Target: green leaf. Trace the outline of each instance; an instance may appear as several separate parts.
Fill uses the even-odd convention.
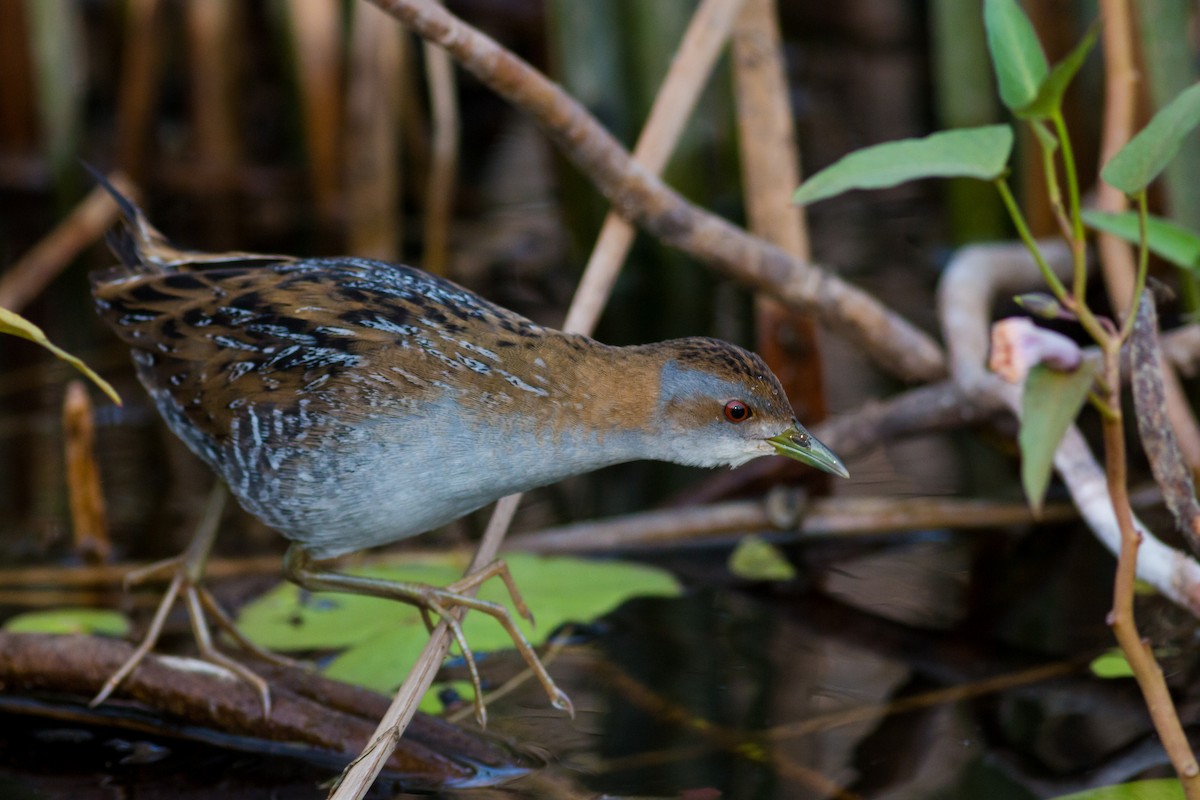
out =
[[[1047,61],[1032,24],[1015,0],[984,0],[984,19],[989,49],[1002,101],[1013,112],[1031,105],[1035,101],[1048,73]]]
[[[1130,195],[1142,191],[1158,176],[1178,150],[1184,140],[1200,122],[1200,82],[1190,87],[1156,113],[1149,123],[1110,159],[1100,173],[1104,181]]]
[[[996,125],[934,133],[924,138],[900,140],[877,145],[853,152],[809,178],[794,193],[793,202],[800,204],[812,203],[853,189],[887,188],[910,180],[934,177],[964,177],[993,180],[1004,173],[1013,142],[1012,129],[1005,125]]]
[[[0,308],[0,332],[17,336],[39,344],[60,359],[70,364],[82,373],[111,398],[118,405],[122,404],[120,398],[114,389],[80,360],[51,343],[40,328],[17,314],[4,308]]]
[[[796,573],[792,565],[777,547],[756,535],[748,535],[741,539],[730,557],[728,567],[733,574],[744,579],[759,581],[785,581],[793,579]]]
[[[1055,800],[1184,800],[1185,795],[1179,780],[1175,778],[1158,779],[1138,781],[1086,790],[1082,792],[1060,796]]]
[[[1118,648],[1113,648],[1092,660],[1089,666],[1090,671],[1097,677],[1104,679],[1111,679],[1133,677],[1134,674],[1123,652]]]
[[[90,608],[59,608],[25,613],[10,617],[3,625],[4,630],[15,633],[86,634],[97,634],[118,637],[126,636],[130,627],[128,619],[122,614],[115,611]]]
[[[1015,110],[1016,116],[1027,119],[1048,119],[1060,111],[1064,93],[1095,45],[1099,28],[1094,24],[1085,37],[1063,60],[1056,64],[1038,87],[1035,97],[1026,105]]]
[[[1168,220],[1151,215],[1147,217],[1147,236],[1149,249],[1158,256],[1182,268],[1195,272],[1200,271],[1200,235]],[[1112,234],[1136,245],[1140,239],[1138,215],[1135,211],[1116,213],[1084,211],[1082,217],[1085,223],[1093,229]]]
[[[260,645],[278,651],[342,650],[325,670],[328,676],[385,692],[402,682],[428,639],[419,610],[401,602],[341,593],[302,593],[292,584],[282,584],[243,608],[236,622],[243,633]],[[517,626],[534,642],[568,621],[587,621],[605,614],[630,597],[644,595],[673,596],[679,593],[678,582],[665,571],[637,564],[558,557],[544,557],[516,553],[505,558],[517,587],[536,616],[537,630],[513,613]],[[466,552],[403,557],[394,564],[378,565],[349,572],[387,580],[444,586],[459,580],[470,559]],[[476,655],[512,647],[510,638],[493,618],[476,612],[468,615],[463,624],[465,635]],[[484,582],[478,597],[513,607],[500,579]]]
[[[1040,511],[1050,476],[1054,453],[1066,430],[1078,414],[1093,384],[1095,367],[1086,360],[1079,368],[1071,372],[1058,371],[1041,364],[1031,369],[1025,383],[1018,441],[1022,457],[1022,483],[1030,506],[1036,511]]]

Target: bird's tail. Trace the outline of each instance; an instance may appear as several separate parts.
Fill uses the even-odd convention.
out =
[[[235,262],[258,261],[276,262],[294,260],[287,256],[237,252],[211,253],[181,249],[175,246],[156,228],[151,224],[142,209],[130,198],[116,187],[110,179],[88,164],[82,165],[111,196],[118,206],[123,224],[118,228],[111,229],[106,235],[107,244],[126,269],[134,273],[170,272],[190,268],[202,268],[207,265]]]

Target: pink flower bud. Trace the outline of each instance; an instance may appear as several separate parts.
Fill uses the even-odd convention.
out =
[[[1010,383],[1021,383],[1034,365],[1044,363],[1053,369],[1061,371],[1072,371],[1082,363],[1083,352],[1076,343],[1064,335],[1035,325],[1030,319],[1023,317],[1011,317],[1000,320],[992,326],[990,365],[991,370]]]

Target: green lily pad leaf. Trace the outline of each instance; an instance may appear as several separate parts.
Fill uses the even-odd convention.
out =
[[[1179,780],[1175,778],[1160,779],[1137,781],[1093,789],[1067,795],[1060,796],[1055,800],[1184,800],[1185,795]]]
[[[994,125],[935,133],[922,138],[893,141],[855,151],[809,178],[793,194],[793,203],[808,204],[854,189],[888,188],[910,180],[934,177],[964,177],[992,180],[1003,175],[1012,148],[1013,134],[1008,125]]]
[[[1113,648],[1092,660],[1088,669],[1097,677],[1104,679],[1111,679],[1133,677],[1134,674],[1123,652],[1118,648]]]
[[[290,583],[282,583],[241,609],[237,622],[239,629],[253,641],[265,648],[282,652],[343,649],[365,642],[369,643],[388,631],[401,630],[423,643],[425,628],[417,609],[403,603],[355,594],[325,592],[315,593],[304,591]],[[444,586],[460,579],[469,562],[467,554],[453,554],[435,559],[427,555],[412,556],[402,568],[374,566],[346,571],[360,576]]]
[[[757,581],[785,581],[793,579],[796,573],[794,568],[779,549],[769,542],[756,535],[750,535],[741,539],[736,548],[731,554],[728,565],[731,572],[740,578]]]
[[[1178,150],[1184,140],[1200,122],[1200,82],[1190,87],[1156,113],[1149,123],[1110,159],[1100,173],[1104,181],[1130,195],[1143,191],[1160,173]]]
[[[1099,28],[1094,24],[1085,37],[1062,61],[1058,62],[1038,87],[1035,97],[1025,106],[1015,110],[1017,116],[1026,119],[1038,120],[1050,118],[1060,110],[1064,93],[1095,45]]]
[[[342,650],[325,671],[329,676],[386,692],[400,684],[425,645],[428,637],[419,610],[401,602],[340,593],[307,593],[285,583],[241,609],[237,623],[242,632],[258,644],[277,651]],[[517,553],[505,557],[513,578],[528,606],[536,614],[537,630],[512,612],[519,629],[534,643],[567,621],[587,621],[603,615],[634,595],[675,596],[681,591],[675,578],[665,571],[637,564],[558,557],[544,557]],[[469,562],[469,553],[398,556],[395,564],[378,564],[348,572],[394,582],[417,582],[442,587],[460,579]],[[513,646],[508,635],[494,619],[474,611],[463,622],[463,631],[476,656]],[[513,608],[507,590],[498,578],[482,584],[478,597]]]
[[[1031,369],[1025,383],[1018,440],[1022,458],[1022,482],[1029,504],[1036,512],[1040,512],[1050,476],[1055,451],[1064,434],[1081,409],[1093,384],[1095,368],[1091,363],[1085,361],[1073,372],[1056,371],[1040,363]]]
[[[1200,271],[1200,235],[1161,217],[1148,215],[1146,226],[1147,239],[1150,250],[1158,256],[1182,268],[1195,272]],[[1136,245],[1140,240],[1138,213],[1133,211],[1117,213],[1086,211],[1082,215],[1084,222],[1091,228],[1117,236]]]
[[[1007,107],[1015,112],[1034,103],[1049,71],[1048,64],[1032,23],[1015,0],[984,0],[984,18],[988,45],[1002,100]]]
[[[17,314],[4,308],[0,308],[0,332],[23,338],[38,344],[82,373],[106,394],[116,405],[121,405],[121,400],[115,389],[79,359],[53,344],[40,328]]]
[[[417,626],[378,631],[373,639],[346,649],[322,670],[327,677],[385,693],[393,693],[404,680],[416,662],[427,643],[427,633],[417,618]]]
[[[440,683],[429,691],[424,696],[418,706],[420,711],[433,715],[438,715],[447,710],[440,696],[441,692],[451,690],[457,694],[459,699],[466,703],[470,703],[473,696],[473,685],[468,681],[455,680]]]
[[[130,627],[129,620],[121,613],[109,610],[89,608],[58,608],[24,613],[8,619],[3,626],[4,630],[14,633],[85,634],[95,634],[116,637],[122,637],[128,634]]]

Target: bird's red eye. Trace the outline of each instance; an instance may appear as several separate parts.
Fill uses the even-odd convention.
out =
[[[724,415],[727,420],[733,423],[740,423],[750,418],[753,414],[751,408],[745,403],[739,400],[731,400],[724,405]]]

